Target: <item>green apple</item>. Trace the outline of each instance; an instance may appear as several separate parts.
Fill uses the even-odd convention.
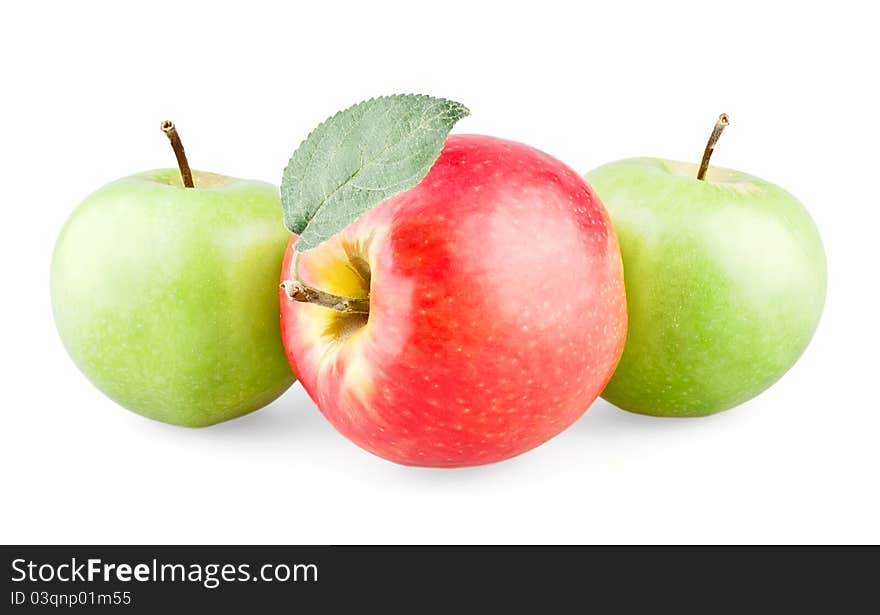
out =
[[[759,394],[782,376],[798,360],[814,333],[825,302],[826,264],[821,238],[809,214],[794,196],[770,182],[730,169],[711,167],[702,181],[696,164],[651,158],[635,158],[610,163],[588,173],[586,177],[610,212],[621,245],[630,328],[622,358],[602,397],[624,410],[651,415],[684,417],[708,415],[731,408]],[[704,169],[718,134],[714,133],[704,157]]]
[[[278,189],[269,184],[196,171],[192,174],[195,188],[184,187],[177,169],[162,169],[116,180],[86,198],[67,221],[57,242],[52,262],[51,286],[54,315],[63,343],[79,369],[103,392],[129,410],[160,421],[185,426],[205,426],[246,414],[262,407],[283,393],[294,381],[281,341],[277,289],[281,265],[290,235],[283,224]]]

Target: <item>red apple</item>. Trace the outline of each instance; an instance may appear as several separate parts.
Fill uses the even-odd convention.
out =
[[[496,462],[532,449],[565,429],[585,412],[607,383],[622,352],[626,331],[626,310],[620,251],[609,217],[598,197],[577,173],[551,156],[525,145],[484,136],[451,136],[426,178],[415,187],[386,200],[331,239],[299,256],[298,279],[308,286],[341,296],[368,300],[368,313],[349,313],[294,300],[282,289],[282,334],[289,360],[310,396],[333,425],[356,444],[383,458],[407,465],[454,467]],[[292,239],[282,270],[282,279],[295,279]]]

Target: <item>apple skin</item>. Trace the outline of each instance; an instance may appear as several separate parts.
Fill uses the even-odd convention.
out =
[[[582,178],[558,160],[525,145],[478,135],[452,135],[425,179],[414,188],[384,201],[336,236],[299,256],[299,278],[308,285],[342,296],[370,298],[370,316],[340,313],[317,305],[292,301],[281,291],[282,329],[287,354],[305,389],[332,424],[356,444],[385,459],[408,465],[450,467],[492,463],[523,453],[562,431],[585,412],[605,385],[619,358],[625,338],[626,314],[621,262],[616,238],[603,205]],[[282,279],[292,279],[292,242],[283,267]]]
[[[630,330],[622,359],[602,397],[622,409],[657,416],[687,417],[708,415],[739,405],[768,388],[794,364],[809,343],[822,313],[826,286],[826,264],[822,243],[814,223],[798,199],[774,184],[734,170],[711,166],[705,181],[696,180],[698,165],[651,158],[637,158],[613,162],[592,171],[586,176],[610,212],[620,242],[624,265]]]
[[[205,426],[246,414],[271,402],[295,381],[281,345],[276,285],[289,234],[284,227],[277,187],[262,182],[242,180],[194,171],[196,189],[184,189],[176,168],[142,173],[110,183],[86,198],[69,218],[57,242],[51,268],[52,303],[57,327],[65,346],[77,366],[103,392],[129,410],[160,421],[185,426]]]

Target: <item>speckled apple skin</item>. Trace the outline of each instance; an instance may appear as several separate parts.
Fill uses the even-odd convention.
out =
[[[76,365],[101,391],[131,411],[162,422],[199,428],[235,418],[265,406],[284,392],[294,381],[280,341],[276,282],[289,235],[283,224],[277,187],[269,184],[194,171],[196,189],[183,188],[177,169],[160,169],[117,180],[87,197],[69,218],[56,244],[51,267],[51,291],[54,316],[60,337]]]
[[[654,158],[637,158],[614,162],[590,172],[587,178],[609,208],[620,240],[625,271],[629,316],[629,335],[621,362],[602,397],[623,409],[648,415],[682,417],[710,415],[740,404],[771,386],[797,361],[814,334],[823,309],[826,285],[826,263],[822,242],[814,222],[802,204],[788,192],[770,182],[733,170],[711,165],[705,182],[696,179],[698,165]]]
[[[446,467],[492,463],[523,453],[557,435],[583,414],[607,383],[621,355],[626,333],[626,309],[620,252],[607,212],[591,188],[575,172],[551,156],[524,145],[485,136],[452,135],[426,178],[417,186],[380,204],[338,235],[299,257],[299,277],[309,285],[342,295],[365,297],[370,288],[370,314],[367,323],[316,305],[292,302],[281,291],[282,333],[288,356],[304,387],[326,417],[342,434],[372,453],[401,464]],[[352,260],[363,259],[369,266],[371,280],[366,283]],[[281,277],[292,279],[292,240]]]

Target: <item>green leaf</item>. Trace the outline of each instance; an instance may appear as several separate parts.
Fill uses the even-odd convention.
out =
[[[285,226],[299,236],[294,248],[300,252],[313,248],[334,235],[379,203],[418,184],[425,176],[439,155],[453,125],[470,111],[458,102],[422,95],[395,95],[371,99],[337,113],[315,129],[293,154],[283,174],[281,196]]]

